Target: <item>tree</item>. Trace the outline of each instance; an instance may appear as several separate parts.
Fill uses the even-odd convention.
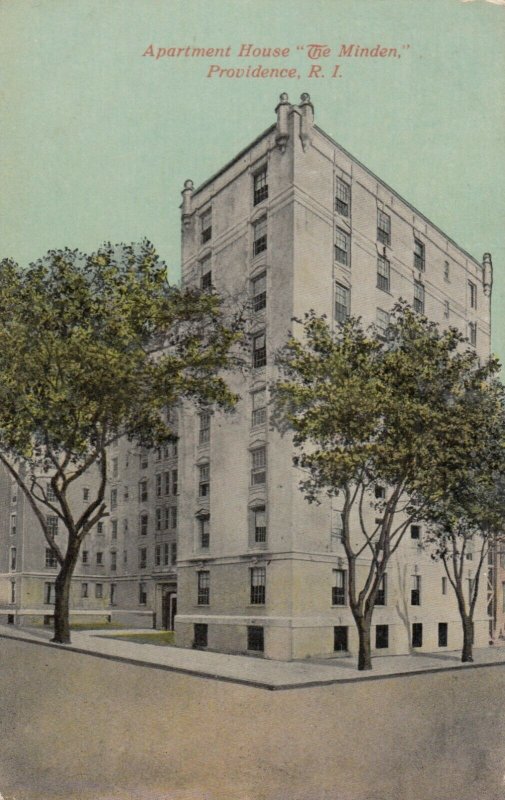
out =
[[[230,317],[215,294],[177,288],[166,283],[166,267],[148,241],[136,245],[104,245],[90,256],[73,249],[53,250],[24,270],[9,259],[0,263],[0,461],[25,494],[60,569],[55,580],[54,641],[69,643],[69,596],[71,580],[82,542],[96,523],[108,513],[105,495],[108,470],[108,447],[122,435],[146,447],[162,444],[174,435],[162,412],[186,398],[230,410],[237,399],[217,372],[233,364],[233,349],[240,336],[240,311]],[[77,481],[94,470],[98,475],[97,484],[85,509],[77,513],[70,498]],[[66,532],[66,542],[57,541],[46,519],[47,510],[61,521]]]
[[[491,425],[488,431],[491,435],[488,441],[489,450],[487,462],[477,462],[466,478],[458,481],[440,500],[429,507],[426,516],[429,526],[422,546],[430,551],[433,559],[441,561],[450,584],[455,594],[463,631],[462,662],[473,662],[474,616],[484,566],[491,564],[496,557],[498,547],[505,539],[504,521],[505,517],[505,462],[503,448],[505,437],[505,422],[495,417],[496,426],[493,438]],[[489,592],[493,591],[495,587],[489,586]]]
[[[302,322],[302,338],[291,337],[278,358],[281,376],[273,388],[274,419],[280,430],[292,430],[296,453],[293,463],[307,473],[300,486],[309,502],[320,502],[319,496],[340,497],[342,505],[342,541],[347,561],[349,602],[359,637],[358,669],[371,669],[371,621],[376,599],[390,561],[411,523],[422,520],[430,504],[436,503],[456,477],[466,476],[483,450],[482,435],[491,415],[500,412],[500,391],[494,379],[499,366],[494,358],[482,364],[473,350],[463,348],[465,339],[454,327],[444,331],[404,303],[398,303],[393,311],[386,334],[365,330],[359,319],[350,318],[332,332],[325,318],[309,312]]]

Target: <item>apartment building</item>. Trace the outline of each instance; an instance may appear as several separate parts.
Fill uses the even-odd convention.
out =
[[[307,93],[294,105],[283,93],[276,109],[276,122],[198,188],[186,180],[182,194],[182,284],[213,288],[228,294],[249,292],[252,308],[251,376],[236,376],[231,383],[241,397],[235,415],[200,413],[188,406],[180,414],[180,468],[177,645],[285,659],[357,652],[357,634],[346,600],[346,560],[339,534],[341,510],[336,499],[309,506],[299,489],[300,475],[292,464],[293,444],[268,425],[268,386],[276,376],[274,354],[292,329],[292,320],[312,308],[338,323],[351,313],[367,323],[385,327],[392,305],[401,297],[441,325],[458,325],[481,356],[489,354],[492,265],[488,253],[481,264],[314,123],[314,108]],[[390,565],[373,617],[373,651],[386,654],[455,649],[461,645],[461,624],[453,594],[441,565],[434,563],[422,547],[423,525],[412,525]],[[492,596],[484,580],[475,616],[475,645],[486,645],[492,623]],[[468,560],[465,579],[472,585],[472,560]],[[374,498],[369,498],[368,517],[374,514]]]
[[[128,626],[172,629],[176,606],[178,444],[176,439],[155,450],[145,451],[123,437],[109,450],[109,477],[106,495],[108,513],[87,536],[82,545],[71,588],[71,618],[73,622],[114,622]],[[54,601],[54,582],[59,567],[44,537],[37,519],[24,494],[4,469],[0,469],[0,621],[16,625],[51,624]],[[94,472],[89,472],[76,483],[69,500],[76,515],[93,497],[97,482]],[[64,550],[65,529],[57,516],[43,509]],[[170,421],[176,430],[175,410]]]

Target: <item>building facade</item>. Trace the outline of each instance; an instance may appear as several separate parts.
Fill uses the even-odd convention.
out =
[[[488,254],[481,264],[314,124],[314,110],[308,94],[295,106],[283,94],[276,109],[277,121],[210,179],[195,189],[191,181],[184,183],[182,210],[182,285],[213,286],[219,292],[249,294],[252,307],[251,377],[237,376],[231,384],[242,397],[233,416],[182,410],[180,423],[181,479],[178,578],[178,613],[175,623],[177,644],[238,653],[257,653],[273,659],[290,659],[357,651],[357,634],[346,600],[346,560],[339,534],[340,509],[336,500],[309,506],[298,487],[300,475],[293,466],[291,442],[270,427],[268,417],[268,385],[276,377],[274,354],[292,329],[292,319],[312,309],[337,323],[351,313],[367,323],[385,327],[391,307],[401,297],[439,324],[458,326],[483,358],[489,354],[492,265]],[[422,548],[422,525],[412,525],[391,563],[373,618],[374,652],[399,655],[414,648],[430,651],[459,648],[463,634],[454,596],[442,569]],[[475,616],[475,644],[487,644],[492,623],[490,596],[483,587]],[[471,584],[473,563],[469,560],[465,578]],[[367,514],[374,515],[373,497]]]

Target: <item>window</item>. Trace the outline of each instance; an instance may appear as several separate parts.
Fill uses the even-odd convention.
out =
[[[469,280],[468,282],[469,302],[470,308],[475,309],[477,308],[477,288],[475,283]]]
[[[411,605],[420,606],[421,604],[421,577],[418,575],[411,575]]]
[[[449,282],[450,278],[450,265],[449,261],[445,261],[444,264],[444,280],[448,282]]]
[[[505,582],[502,582],[502,611],[505,612]]]
[[[260,311],[266,307],[266,300],[267,296],[266,289],[266,274],[264,271],[262,274],[252,279],[252,299],[254,313]]]
[[[144,547],[139,549],[139,569],[143,569],[147,567],[147,548]]]
[[[177,543],[172,541],[171,546],[171,563],[172,565],[176,565],[177,561]]]
[[[88,558],[88,552],[87,550],[83,550],[82,553],[82,562],[83,564],[87,564],[89,559]]]
[[[389,215],[382,211],[383,210],[378,209],[377,216],[377,240],[381,243],[385,245],[391,245],[391,219]]]
[[[265,165],[264,167],[253,176],[253,205],[255,206],[267,198],[268,198],[267,167]]]
[[[423,639],[423,627],[422,623],[412,623],[412,647],[419,648],[417,647],[422,647]]]
[[[165,506],[164,511],[164,530],[168,530],[170,526],[170,508],[169,506]]]
[[[89,499],[89,488],[83,488],[83,501],[88,501]]]
[[[443,576],[441,579],[441,586],[442,594],[445,595],[447,594],[447,577]]]
[[[421,242],[415,238],[414,243],[414,268],[420,271],[424,271],[425,267],[425,245]]]
[[[142,502],[147,502],[148,498],[148,489],[147,480],[142,480],[139,484],[139,500]]]
[[[116,599],[116,584],[111,582],[110,587],[110,605],[115,605]]]
[[[99,583],[95,583],[95,598],[100,599],[104,598],[103,597],[103,584]]]
[[[334,648],[333,648],[335,652],[344,652],[348,650],[348,626],[335,626],[334,629]]]
[[[256,544],[265,543],[267,539],[267,529],[266,510],[265,506],[258,506],[252,510],[253,518],[253,525],[254,543]]]
[[[103,528],[103,521],[102,523],[101,521],[97,523],[97,533],[98,535],[102,535],[104,531]]]
[[[260,652],[264,652],[264,631],[263,627],[259,626],[247,626],[247,649],[251,651]]]
[[[212,288],[212,273],[210,269],[202,274],[200,282],[201,290],[206,292]]]
[[[264,484],[266,481],[266,447],[263,446],[255,449],[251,453],[251,484],[252,486]]]
[[[350,237],[347,232],[337,227],[336,229],[335,242],[335,260],[345,266],[350,266]]]
[[[128,501],[129,499],[129,488],[126,484],[124,487],[123,495],[124,501]]]
[[[177,527],[177,508],[176,506],[172,506],[170,512],[171,520],[170,518],[171,528],[174,529]]]
[[[164,566],[168,566],[169,564],[169,545],[168,543],[164,543],[163,548],[163,562]]]
[[[147,595],[146,584],[142,582],[140,583],[139,584],[139,605],[146,605],[147,603]]]
[[[387,576],[388,575],[384,574],[379,584],[376,596],[375,605],[385,606],[387,602]]]
[[[384,487],[380,485],[376,485],[374,488],[374,494],[376,499],[384,499],[386,495],[385,487]]]
[[[161,507],[157,507],[155,510],[155,525],[156,531],[160,531],[162,527],[162,511]]]
[[[210,467],[209,463],[198,466],[199,474],[199,497],[208,497],[210,494]]]
[[[475,579],[470,577],[467,579],[468,589],[468,600],[469,604],[472,602],[475,585]]]
[[[266,353],[266,339],[265,332],[263,332],[253,336],[253,368],[260,368],[265,366],[267,362]]]
[[[198,579],[197,588],[198,588],[197,601],[198,605],[208,605],[210,600],[210,575],[209,571],[201,571],[197,573],[197,581]]]
[[[414,303],[413,305],[414,309],[417,313],[424,314],[425,306],[425,292],[424,285],[419,281],[414,281]]]
[[[16,536],[17,526],[17,516],[16,514],[12,514],[10,520],[10,534],[14,536],[15,534]]]
[[[16,569],[17,557],[17,551],[16,547],[12,546],[10,549],[10,554],[9,567],[10,571],[15,571]]]
[[[250,604],[263,605],[265,604],[266,583],[266,567],[253,567],[250,571]]]
[[[117,505],[117,488],[112,488],[110,494],[110,506],[111,510],[112,510],[116,509]]]
[[[265,216],[253,224],[253,256],[256,256],[267,249],[267,217]]]
[[[376,314],[376,323],[377,335],[382,338],[386,338],[387,333],[390,322],[390,318],[389,313],[377,307]]]
[[[337,322],[344,323],[348,317],[350,312],[350,290],[341,284],[337,283],[335,285],[335,318]]]
[[[199,544],[202,549],[208,549],[210,544],[210,518],[207,516],[198,519],[199,535]]]
[[[140,455],[140,468],[145,470],[148,466],[148,455],[147,451],[142,451]]]
[[[112,521],[111,519],[111,536],[112,540],[117,539],[118,533],[118,521],[117,519],[113,519]]]
[[[382,290],[388,292],[390,291],[390,264],[389,260],[382,256],[379,256],[377,260],[377,287]]]
[[[50,537],[55,537],[58,533],[58,516],[46,516],[46,520],[47,530]]]
[[[163,476],[164,486],[164,494],[169,496],[170,492],[170,472],[166,471]]]
[[[123,552],[123,564],[126,565],[128,561],[128,552],[129,551],[125,550]]]
[[[157,447],[155,451],[155,459],[158,463],[161,460],[162,456],[162,452],[161,447]]]
[[[112,458],[112,478],[114,479],[118,477],[119,471],[118,462],[118,458],[117,456]]]
[[[341,179],[337,177],[336,179],[335,196],[335,210],[341,215],[347,217],[349,216],[350,206],[350,186]]]
[[[98,566],[102,566],[103,564],[103,552],[99,551],[96,554],[96,565]]]
[[[440,622],[438,625],[438,647],[447,647],[448,643],[448,623],[444,622]]]
[[[346,574],[345,570],[337,569],[333,571],[332,601],[332,605],[346,605]]]
[[[155,548],[155,566],[161,566],[161,546],[159,543]]]
[[[385,649],[389,647],[389,625],[376,625],[375,632],[375,645],[376,649]]]
[[[193,643],[194,647],[207,647],[208,639],[208,625],[201,623],[194,623],[194,639]]]
[[[448,300],[444,301],[444,316],[447,320],[449,318],[450,314],[450,304]]]
[[[54,604],[55,601],[54,596],[54,583],[46,582],[44,584],[44,604]]]
[[[199,418],[200,422],[199,435],[199,444],[207,444],[210,440],[210,419],[211,417],[210,412],[206,411],[200,413]]]
[[[468,325],[468,336],[470,344],[475,347],[477,343],[477,324],[474,322],[470,322]]]
[[[410,536],[412,540],[420,540],[420,535],[421,529],[419,525],[415,524],[410,526]]]
[[[45,566],[48,568],[54,568],[58,566],[57,558],[55,552],[50,548],[45,548]]]
[[[149,514],[145,513],[140,515],[140,534],[143,536],[147,535],[148,531],[148,515]]]
[[[10,600],[10,604],[14,604],[16,601],[16,584],[15,580],[11,580],[10,584],[11,586]]]
[[[172,470],[172,493],[174,496],[177,495],[178,491],[178,471],[176,470]]]
[[[111,571],[116,571],[117,569],[117,552],[115,551],[111,551],[110,556],[111,560],[110,565]]]
[[[56,500],[56,495],[54,490],[50,483],[49,483],[46,488],[46,497],[48,501],[52,502]]]
[[[156,497],[160,497],[162,493],[162,477],[161,473],[157,473],[155,477],[156,493]]]
[[[262,389],[252,393],[252,427],[264,424],[266,421],[266,389]]]
[[[88,582],[87,584],[86,582],[81,584],[81,598],[88,598]]]
[[[212,235],[212,209],[210,208],[200,215],[201,244],[204,244],[211,239]]]

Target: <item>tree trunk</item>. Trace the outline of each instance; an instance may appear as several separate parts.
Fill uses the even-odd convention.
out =
[[[71,643],[70,632],[69,603],[70,599],[70,589],[73,570],[70,565],[64,564],[61,569],[55,581],[54,631],[54,636],[51,641],[59,643],[67,644]]]
[[[473,662],[473,646],[474,630],[473,619],[467,616],[462,616],[463,634],[463,645],[461,657],[461,662]]]
[[[371,620],[364,616],[356,618],[359,640],[358,665],[358,670],[372,670],[371,653],[371,635],[370,631],[371,627]]]

